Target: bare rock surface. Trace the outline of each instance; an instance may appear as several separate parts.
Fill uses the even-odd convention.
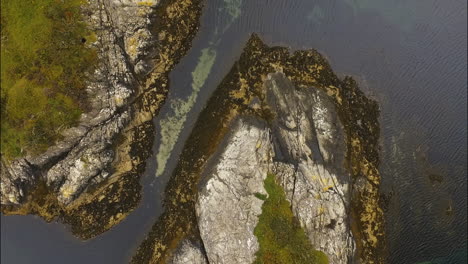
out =
[[[258,249],[258,243],[253,231],[258,222],[258,217],[261,213],[261,206],[263,201],[255,197],[255,193],[267,194],[262,184],[268,172],[269,152],[269,131],[264,122],[255,122],[238,119],[233,126],[233,132],[227,141],[225,149],[214,158],[212,167],[208,166],[206,173],[206,181],[200,191],[196,210],[200,232],[207,254],[210,263],[252,263],[255,258],[255,253]]]
[[[32,170],[31,166],[26,159],[18,159],[10,163],[5,162],[7,161],[2,160],[1,165],[1,173],[2,173],[0,189],[2,197],[2,202],[19,203],[19,199],[24,196],[23,190],[21,186],[33,185],[35,183],[35,179],[29,176],[32,174]]]
[[[343,130],[339,121],[333,105],[322,91],[313,88],[297,89],[281,74],[269,74],[265,84],[267,89],[267,99],[279,117],[273,122],[274,132],[273,138],[277,139],[276,156],[279,162],[275,163],[275,173],[280,180],[292,205],[293,211],[305,229],[313,245],[318,249],[326,253],[331,263],[347,263],[352,258],[354,251],[354,243],[349,226],[347,209],[351,200],[349,187],[352,180],[349,174],[344,169],[343,159],[345,151]]]
[[[208,264],[207,260],[206,260],[205,256],[199,246],[194,244],[188,240],[184,240],[179,247],[178,247],[171,260],[168,261],[168,264]]]

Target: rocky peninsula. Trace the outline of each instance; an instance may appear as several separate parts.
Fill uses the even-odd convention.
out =
[[[266,46],[257,35],[252,35],[239,59],[217,89],[201,114],[187,142],[166,190],[165,203],[166,210],[157,221],[133,258],[133,263],[186,263],[189,259],[193,263],[251,263],[257,261],[260,246],[256,230],[265,200],[270,196],[265,187],[267,175],[274,175],[275,182],[281,186],[292,211],[315,250],[326,254],[329,263],[382,263],[384,258],[385,240],[383,229],[383,213],[380,207],[378,143],[379,136],[378,105],[361,92],[352,78],[346,76],[342,81],[334,74],[326,60],[316,50],[289,52],[286,48]]]

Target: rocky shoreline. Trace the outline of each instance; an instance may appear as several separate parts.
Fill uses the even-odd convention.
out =
[[[314,50],[290,52],[287,48],[266,46],[255,33],[249,40],[240,57],[214,93],[199,117],[166,188],[164,201],[165,209],[131,260],[135,263],[253,263],[260,245],[254,231],[267,193],[263,183],[268,174],[272,174],[283,189],[292,211],[314,248],[326,254],[330,263],[383,263],[386,248],[380,194],[378,105],[361,92],[352,78],[338,79],[323,56]],[[156,131],[152,121],[165,101],[169,87],[168,74],[187,52],[198,29],[202,0],[152,0],[100,0],[90,2],[82,8],[96,36],[96,41],[88,41],[98,52],[99,64],[90,79],[87,91],[91,100],[91,110],[82,116],[80,125],[64,132],[65,139],[38,156],[1,162],[1,208],[3,214],[36,214],[48,221],[57,219],[69,225],[74,235],[82,239],[90,239],[108,230],[121,221],[137,206],[141,198],[140,176],[145,167]]]
[[[141,196],[140,176],[145,166],[145,162],[150,153],[155,131],[152,121],[167,97],[169,83],[168,74],[188,50],[198,29],[202,3],[198,0],[175,1],[167,0],[142,1],[138,0],[101,0],[89,2],[82,8],[89,25],[96,34],[96,41],[89,44],[97,50],[99,61],[94,74],[90,78],[87,88],[92,110],[82,115],[79,126],[64,131],[65,139],[38,156],[8,161],[2,158],[1,183],[1,194],[2,214],[36,214],[48,221],[56,219],[70,225],[73,234],[83,239],[89,239],[104,232],[124,219],[139,203]]]
[[[253,233],[262,202],[256,195],[266,195],[262,183],[268,173],[274,173],[284,189],[294,212],[315,248],[327,253],[330,263],[347,263],[357,261],[364,263],[384,263],[385,239],[383,228],[383,213],[380,207],[378,160],[379,112],[376,102],[366,97],[349,76],[341,80],[334,74],[326,60],[314,50],[290,52],[285,48],[267,46],[254,34],[248,42],[241,56],[219,86],[200,115],[180,157],[179,162],[168,184],[165,194],[165,211],[157,221],[133,258],[132,263],[185,263],[181,260],[194,259],[196,263],[243,263],[253,262],[259,245]]]

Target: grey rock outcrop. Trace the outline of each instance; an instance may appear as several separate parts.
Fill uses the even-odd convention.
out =
[[[252,263],[259,244],[253,232],[261,212],[262,200],[255,197],[255,193],[265,194],[263,182],[268,172],[274,173],[285,191],[287,198],[291,203],[293,212],[298,219],[315,248],[322,251],[328,256],[330,263],[350,263],[355,253],[354,241],[348,224],[349,220],[347,209],[350,201],[349,191],[350,181],[349,174],[342,168],[345,150],[343,130],[335,112],[334,107],[325,94],[314,88],[297,88],[281,73],[269,74],[264,84],[267,92],[266,100],[275,117],[270,124],[251,117],[242,117],[233,122],[230,133],[218,151],[209,161],[204,173],[205,179],[201,182],[197,206],[196,204],[199,229],[210,263]]]
[[[298,219],[315,248],[324,252],[328,257],[331,263],[347,263],[353,256],[355,248],[354,241],[348,225],[348,215],[346,210],[349,200],[345,200],[343,194],[349,193],[348,184],[335,184],[337,177],[335,174],[331,173],[321,164],[314,164],[310,159],[301,161],[296,171],[292,164],[276,163],[275,173],[279,178],[284,188],[289,201],[292,203],[292,208],[293,212]]]
[[[263,183],[268,171],[269,157],[269,131],[265,123],[252,120],[238,119],[233,126],[233,132],[228,138],[226,147],[220,153],[216,154],[210,162],[214,165],[205,171],[207,178],[200,191],[196,211],[201,237],[205,246],[206,252],[210,263],[252,263],[255,258],[255,253],[258,249],[258,243],[253,231],[258,222],[258,217],[261,213],[261,206],[263,201],[255,197],[255,193],[266,194]]]
[[[277,116],[273,123],[273,137],[277,143],[275,155],[276,160],[274,172],[279,178],[292,205],[293,211],[308,235],[313,245],[318,249],[326,253],[331,263],[347,263],[354,253],[354,242],[348,224],[348,209],[351,196],[349,188],[351,181],[350,175],[344,170],[344,157],[345,151],[343,130],[339,121],[333,105],[322,91],[313,88],[301,89],[296,89],[283,74],[277,73],[269,75],[265,83],[267,90],[267,99]]]
[[[29,156],[12,162],[2,161],[2,171],[0,179],[1,193],[1,203],[5,205],[22,203],[26,190],[31,189],[40,177],[57,192],[57,199],[64,204],[69,204],[91,183],[99,183],[113,173],[111,166],[117,159],[112,147],[117,136],[124,131],[132,119],[134,114],[132,103],[135,97],[140,94],[140,78],[152,68],[149,58],[152,52],[151,46],[156,39],[149,30],[151,23],[150,18],[158,1],[122,0],[99,0],[90,2],[85,6],[83,11],[97,37],[97,41],[89,44],[96,48],[98,54],[99,62],[87,86],[87,90],[90,100],[91,110],[81,116],[80,125],[63,131],[64,139],[49,148],[46,152],[34,157]]]
[[[199,246],[194,244],[190,241],[184,240],[174,253],[172,259],[168,261],[168,264],[208,264],[208,263],[202,251]]]
[[[8,201],[12,203],[19,203],[19,200],[24,194],[21,186],[25,186],[34,184],[34,178],[28,176],[32,174],[32,169],[30,165],[27,160],[23,159],[18,159],[10,163],[2,159],[1,166],[2,177],[1,180],[1,187],[2,201]]]

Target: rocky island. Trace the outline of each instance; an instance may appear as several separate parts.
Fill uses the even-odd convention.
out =
[[[365,96],[351,77],[338,78],[324,57],[314,50],[290,52],[287,48],[268,46],[254,33],[247,42],[243,52],[219,85],[199,116],[165,190],[164,210],[131,260],[135,263],[384,263],[385,243],[383,212],[381,208],[379,162],[379,107],[375,101]],[[58,220],[69,225],[74,235],[82,239],[92,238],[108,230],[123,220],[138,205],[141,198],[140,176],[144,170],[156,131],[152,121],[165,101],[169,88],[168,74],[188,50],[198,28],[202,2],[197,0],[171,0],[151,1],[129,0],[97,0],[82,4],[81,12],[94,37],[82,37],[82,42],[96,52],[96,64],[87,76],[86,89],[89,107],[76,124],[60,131],[61,137],[41,153],[21,151],[19,156],[6,158],[2,149],[1,200],[3,214],[36,214],[49,221]]]

